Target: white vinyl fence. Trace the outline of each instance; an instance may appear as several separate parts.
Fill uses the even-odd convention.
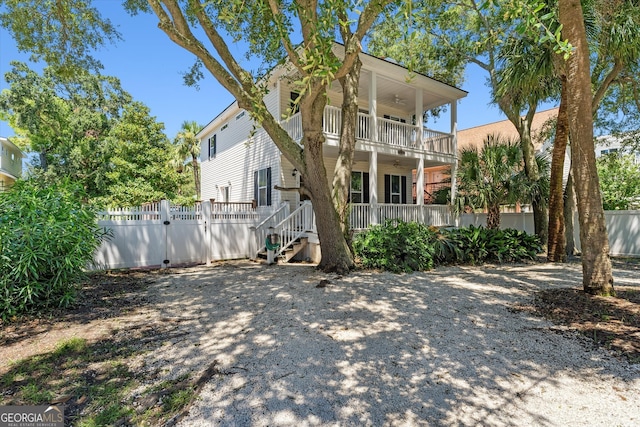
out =
[[[605,211],[605,217],[610,247],[610,254],[614,256],[640,256],[640,210],[631,210],[627,211]],[[501,213],[501,228],[513,228],[531,233],[534,233],[534,228],[533,213]],[[470,225],[481,226],[486,226],[486,214],[464,214],[460,216],[460,226],[466,226]],[[574,220],[574,237],[576,244],[576,248],[580,251],[580,243],[578,217],[576,212]]]
[[[256,226],[271,213],[262,211],[249,203],[211,203],[207,201],[192,207],[171,206],[167,200],[137,208],[108,210],[99,213],[99,226],[110,230],[112,237],[101,245],[94,258],[97,267],[109,269],[154,266],[166,267],[189,263],[208,263],[214,260],[249,258],[255,256],[255,250]],[[397,211],[398,207],[380,205],[371,212],[369,205],[354,205],[351,215],[353,229],[365,229],[372,217],[380,223],[387,218],[399,217],[407,221],[420,220],[431,225],[450,225],[453,221],[447,207],[419,207]],[[640,211],[605,211],[612,256],[640,256]],[[518,229],[534,233],[533,213],[501,213],[501,227]],[[459,226],[486,226],[486,214],[462,214],[459,219]],[[575,239],[577,248],[580,249],[579,234],[576,215]]]
[[[212,204],[207,201],[192,207],[171,206],[167,200],[137,208],[108,210],[98,213],[98,226],[109,229],[112,237],[105,241],[98,250],[94,259],[97,267],[110,269],[149,266],[168,266],[187,263],[206,263],[212,260],[216,260],[249,257],[247,241],[252,237],[250,227],[255,226],[259,218],[257,211],[246,204]]]

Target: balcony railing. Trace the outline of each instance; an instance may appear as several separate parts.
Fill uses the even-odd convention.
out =
[[[422,144],[418,140],[418,127],[413,125],[379,117],[377,119],[377,138],[373,141],[372,134],[372,118],[369,114],[358,113],[356,136],[358,140],[373,142],[400,148],[410,148],[421,149],[427,152],[442,154],[455,155],[453,135],[425,128],[422,131]],[[342,121],[340,108],[326,105],[323,116],[323,126],[325,134],[331,136],[340,136]],[[282,122],[282,126],[294,140],[299,141],[303,135],[300,112]]]

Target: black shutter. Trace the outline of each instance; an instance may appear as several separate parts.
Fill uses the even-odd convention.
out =
[[[254,200],[256,201],[256,205],[259,205],[258,192],[258,171],[255,171],[254,174]]]
[[[207,154],[206,156],[207,160],[211,158],[210,154],[211,152],[211,148],[210,150],[211,144],[211,138],[208,138],[207,143]]]
[[[384,185],[385,193],[384,198],[385,202],[383,203],[391,203],[391,176],[385,173],[384,178]]]
[[[405,176],[401,176],[401,203],[403,204],[407,204],[407,177]]]
[[[271,167],[267,168],[267,206],[271,206]]]
[[[369,186],[369,173],[363,172],[363,190],[363,198],[362,202],[365,203],[370,203]]]

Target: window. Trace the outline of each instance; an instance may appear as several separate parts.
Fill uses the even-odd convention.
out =
[[[227,129],[228,127],[228,123],[224,124],[221,128],[221,131],[223,131]]]
[[[406,189],[407,187],[407,181],[406,176],[394,175],[385,175],[385,203],[400,204],[407,204],[407,199],[406,197],[407,193]]]
[[[357,171],[353,171],[351,178],[351,184],[349,201],[352,203],[369,203],[369,174],[365,172]]]
[[[291,115],[295,114],[299,112],[299,103],[296,102],[300,96],[301,95],[297,92],[290,92],[290,104],[289,106],[291,110]]]
[[[239,120],[240,118],[244,117],[245,113],[245,111],[243,111],[235,117],[235,120]]]
[[[403,118],[398,117],[394,116],[386,115],[386,113],[383,117],[386,119],[393,121],[399,122],[402,123],[406,123],[406,120]]]
[[[216,157],[217,143],[216,139],[217,135],[213,135],[213,137],[209,138],[209,159],[215,158]]]
[[[258,206],[271,206],[271,168],[265,168],[254,172],[254,198],[256,201]]]
[[[220,201],[225,203],[230,202],[230,187],[228,186],[223,186],[219,188],[220,192]]]

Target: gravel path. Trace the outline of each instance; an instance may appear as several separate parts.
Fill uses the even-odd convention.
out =
[[[243,262],[186,270],[183,274],[162,276],[149,290],[155,306],[164,322],[175,322],[180,333],[147,361],[147,365],[168,368],[168,377],[216,364],[220,372],[208,383],[180,426],[489,426],[640,426],[640,367],[617,359],[605,351],[593,349],[587,339],[516,308],[531,303],[534,291],[554,287],[564,287],[581,284],[581,266],[537,264],[490,267],[450,267],[406,276],[362,271],[342,278],[323,274],[307,266],[266,266]],[[615,271],[617,283],[640,283],[635,271]],[[317,288],[324,278],[331,283]]]

